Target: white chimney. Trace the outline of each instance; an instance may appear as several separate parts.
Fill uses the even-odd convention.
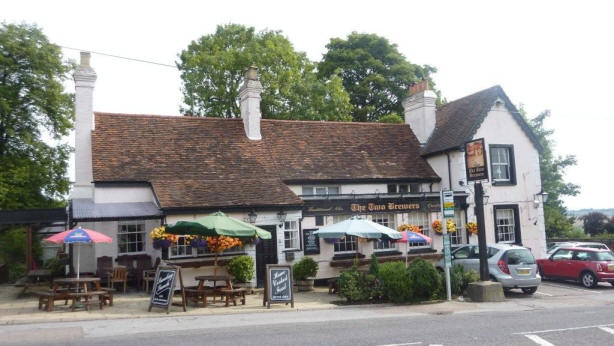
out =
[[[261,140],[262,138],[260,129],[261,111],[260,109],[261,95],[263,88],[259,80],[257,67],[251,66],[245,74],[244,84],[239,88],[239,97],[241,117],[243,120],[245,132],[247,136],[250,140]]]
[[[80,63],[73,75],[75,83],[75,183],[71,195],[71,199],[78,198],[93,198],[93,175],[92,162],[91,135],[94,128],[93,99],[93,91],[97,75],[90,65],[90,52],[81,52],[81,58]]]
[[[430,89],[429,91],[428,78],[410,86],[410,96],[403,101],[405,123],[409,125],[416,136],[421,145],[425,145],[435,128],[436,120],[436,94]]]

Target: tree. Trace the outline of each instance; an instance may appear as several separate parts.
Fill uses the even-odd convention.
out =
[[[421,66],[410,63],[398,50],[396,45],[391,43],[385,38],[372,34],[364,34],[353,32],[345,39],[333,38],[326,47],[328,49],[318,67],[320,78],[328,78],[336,74],[341,76],[345,90],[349,93],[351,102],[354,108],[352,115],[354,121],[378,121],[381,117],[392,113],[403,114],[403,108],[401,103],[408,95],[408,89],[410,85],[436,72],[435,68],[427,65]]]
[[[63,60],[60,48],[49,41],[38,27],[25,24],[16,25],[2,23],[0,29],[0,209],[50,207],[62,204],[64,195],[68,192],[69,184],[66,174],[70,146],[63,144],[56,144],[67,135],[73,124],[73,96],[64,92],[62,82],[68,78],[74,64]]]
[[[582,217],[584,228],[585,233],[593,235],[603,234],[606,229],[606,226],[608,222],[608,218],[605,214],[598,212],[590,212]]]
[[[391,114],[384,115],[379,118],[379,122],[384,123],[396,123],[400,124],[404,123],[404,118],[399,115],[395,113],[391,113]]]
[[[189,45],[187,49],[182,51],[178,65],[183,83],[184,107],[180,110],[193,115],[230,118],[239,117],[238,90],[243,81],[243,75],[247,68],[252,65],[259,67],[260,79],[264,89],[262,94],[261,108],[264,118],[308,120],[331,120],[350,121],[351,107],[348,95],[343,88],[341,79],[332,73],[327,79],[318,79],[315,70],[315,64],[308,59],[304,53],[296,52],[290,42],[278,31],[267,31],[255,32],[255,28],[234,24],[219,26],[214,34],[203,36]]]
[[[573,224],[566,215],[566,209],[562,200],[563,196],[576,196],[579,192],[579,186],[572,183],[565,182],[563,177],[565,169],[576,164],[575,156],[571,155],[561,156],[555,156],[553,152],[554,141],[550,138],[554,130],[545,128],[544,122],[551,114],[549,110],[545,110],[536,117],[530,120],[529,124],[543,148],[540,154],[540,168],[542,187],[543,191],[548,192],[548,198],[544,205],[546,235],[550,237],[564,236],[573,230]],[[519,108],[520,112],[525,114],[521,104]]]

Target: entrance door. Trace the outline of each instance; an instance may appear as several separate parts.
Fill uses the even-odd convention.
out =
[[[266,264],[278,264],[277,251],[276,226],[272,225],[273,226],[257,226],[271,233],[271,239],[267,240],[260,239],[260,241],[256,247],[256,271],[257,287],[263,287],[266,276]]]

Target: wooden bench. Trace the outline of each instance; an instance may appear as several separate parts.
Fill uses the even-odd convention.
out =
[[[66,306],[68,301],[68,294],[66,290],[57,290],[55,291],[51,290],[46,291],[37,291],[32,293],[38,296],[39,301],[38,310],[53,311],[54,303],[57,300],[64,300]]]
[[[187,299],[197,304],[202,302],[204,308],[207,306],[207,297],[212,296],[215,300],[215,295],[218,294],[214,289],[210,288],[206,288],[200,289],[197,287],[188,287],[183,289]]]
[[[103,309],[104,299],[104,295],[107,294],[107,291],[100,291],[76,292],[71,292],[67,294],[68,298],[72,300],[71,311],[75,311],[77,301],[84,305],[85,308],[88,312],[89,310],[90,299],[94,297],[94,296],[98,296],[99,300],[99,305],[100,309]],[[81,297],[85,299],[80,302]]]
[[[228,308],[229,304],[231,298],[235,307],[237,305],[236,298],[241,298],[242,305],[246,305],[245,294],[247,290],[244,288],[232,288],[230,289],[221,289],[220,291],[225,297],[225,306]]]

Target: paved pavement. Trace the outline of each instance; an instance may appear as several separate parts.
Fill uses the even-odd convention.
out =
[[[532,297],[518,292],[511,292],[504,303],[474,303],[457,301],[432,304],[394,306],[385,304],[379,305],[301,309],[291,309],[279,304],[274,311],[246,310],[222,314],[222,309],[190,309],[201,314],[148,314],[157,318],[93,320],[80,322],[57,322],[0,326],[0,344],[51,345],[107,345],[208,344],[212,345],[241,344],[299,345],[303,344],[360,345],[581,345],[614,344],[614,289],[611,285],[601,284],[594,290],[587,290],[574,283],[546,281]],[[38,315],[50,315],[39,311]],[[57,312],[66,316],[69,312]]]

